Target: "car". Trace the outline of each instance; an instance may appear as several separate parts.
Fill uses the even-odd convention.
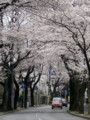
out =
[[[62,98],[63,107],[64,106],[68,107],[67,106],[67,100],[64,98]]]
[[[62,99],[60,98],[53,98],[52,103],[52,109],[57,108],[61,108],[61,110],[63,106],[62,102]]]

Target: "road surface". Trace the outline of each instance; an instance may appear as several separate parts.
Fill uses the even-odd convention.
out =
[[[10,114],[0,116],[0,120],[87,120],[85,119],[71,115],[68,113],[67,114],[67,109],[69,109],[65,107],[64,106],[62,110],[58,108],[56,110],[56,108],[52,110],[51,107],[52,106],[44,106],[40,107],[33,107],[35,108],[31,107],[28,109],[12,113],[8,113]]]

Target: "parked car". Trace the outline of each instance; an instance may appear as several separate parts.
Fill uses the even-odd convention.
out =
[[[63,104],[62,103],[62,99],[60,98],[53,98],[52,103],[52,109],[55,108],[61,108],[62,109]]]
[[[64,98],[62,98],[62,102],[63,106],[66,106],[67,108],[67,100]]]

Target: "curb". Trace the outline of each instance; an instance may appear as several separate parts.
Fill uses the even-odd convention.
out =
[[[81,114],[77,112],[73,112],[68,110],[67,112],[71,114],[72,115],[77,116],[83,118],[90,119],[90,115],[86,114]]]

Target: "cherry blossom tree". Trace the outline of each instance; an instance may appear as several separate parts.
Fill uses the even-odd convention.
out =
[[[25,54],[21,56],[20,52],[19,55],[17,51],[17,53],[15,53],[16,51],[14,50],[14,46],[12,45],[10,45],[10,47],[9,51],[5,51],[5,47],[4,50],[3,52],[2,50],[2,66],[4,74],[5,78],[6,76],[4,91],[4,97],[3,101],[5,102],[3,102],[4,106],[3,105],[4,109],[8,109],[9,110],[14,109],[14,87],[13,89],[14,82],[16,86],[17,84],[17,83],[15,79],[15,75],[14,72],[15,72],[14,70],[22,60],[24,60],[28,55],[29,57],[30,51]],[[15,57],[16,55],[18,57]],[[17,90],[17,85],[16,88]],[[15,61],[14,59],[15,58]]]
[[[83,113],[84,111],[84,104],[83,106],[84,102],[84,93],[87,86],[87,79],[85,74],[87,73],[84,73],[86,69],[86,68],[82,66],[83,64],[82,65],[78,62],[81,62],[75,59],[76,58],[72,59],[74,58],[71,59],[70,54],[69,57],[68,57],[64,55],[61,56],[62,58],[66,68],[68,71],[68,73],[70,77],[70,100],[71,98],[70,103],[70,110],[75,110],[81,112],[79,113]],[[78,65],[80,64],[80,66]],[[81,68],[82,67],[82,70]]]

